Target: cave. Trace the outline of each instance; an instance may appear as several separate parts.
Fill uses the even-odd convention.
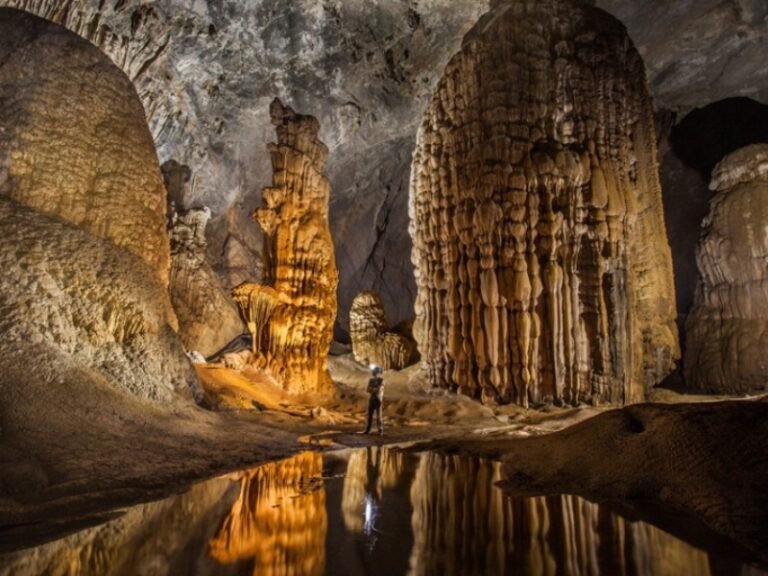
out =
[[[263,575],[677,575],[768,574],[768,464],[761,438],[768,430],[768,72],[768,5],[761,1],[447,0],[184,2],[177,0],[0,0],[0,268],[0,575],[258,574]]]

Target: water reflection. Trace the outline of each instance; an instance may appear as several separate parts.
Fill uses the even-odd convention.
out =
[[[202,484],[187,494],[131,510],[124,518],[39,548],[0,557],[0,574],[68,574],[75,565],[77,574],[252,574],[262,576],[313,575],[400,575],[517,574],[543,576],[568,575],[673,575],[767,574],[738,561],[698,549],[646,523],[629,521],[605,508],[573,496],[509,499],[494,484],[501,479],[499,465],[480,459],[430,453],[408,454],[376,446],[343,454],[300,454],[294,458]]]
[[[254,575],[268,574],[278,576],[296,574],[311,576],[324,574],[327,521],[325,493],[318,481],[322,477],[323,459],[318,453],[303,453],[285,461],[269,464],[242,474],[239,496],[215,537],[210,543],[210,555],[221,564],[233,564],[251,561]]]

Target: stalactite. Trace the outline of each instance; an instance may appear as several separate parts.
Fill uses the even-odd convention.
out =
[[[359,294],[353,301],[350,312],[350,335],[352,343],[353,354],[356,361],[365,364],[373,363],[385,369],[402,369],[416,360],[417,354],[415,342],[407,336],[389,330],[386,316],[381,299],[376,292],[368,291]]]
[[[449,64],[421,124],[412,169],[410,215],[418,289],[415,334],[431,383],[493,402],[599,402],[622,403],[643,400],[646,390],[670,372],[679,356],[671,260],[662,214],[653,124],[643,65],[620,23],[598,9],[568,0],[507,0],[499,3],[467,36],[462,50]]]
[[[270,108],[272,122],[276,129],[278,142],[269,146],[274,173],[272,185],[263,190],[264,205],[253,215],[265,233],[264,282],[273,288],[281,305],[274,308],[266,327],[268,344],[263,354],[263,364],[287,390],[294,392],[329,390],[330,382],[326,361],[330,347],[336,312],[336,290],[338,278],[328,220],[329,182],[323,174],[328,150],[318,139],[319,124],[315,118],[298,114],[275,99]],[[253,299],[244,295],[250,292],[261,298],[267,294],[263,286],[246,283],[236,289],[244,316],[256,313]],[[255,316],[250,320],[255,347],[261,338],[255,333],[261,330]],[[247,302],[248,312],[241,305]]]
[[[325,543],[328,524],[325,491],[312,484],[322,477],[322,455],[318,453],[302,453],[288,460],[265,465],[243,475],[240,487],[240,494],[217,534],[209,543],[210,555],[221,564],[233,564],[252,558],[254,574],[288,575],[293,574],[319,575],[324,573],[325,561]]]
[[[725,157],[713,171],[711,189],[716,193],[711,202],[709,215],[705,218],[697,252],[697,259],[700,275],[693,306],[686,323],[685,379],[688,387],[711,392],[749,393],[768,390],[768,362],[766,354],[768,347],[768,272],[766,268],[768,253],[768,145],[760,144],[743,148]]]

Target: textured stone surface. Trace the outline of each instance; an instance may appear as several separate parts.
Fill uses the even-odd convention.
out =
[[[404,233],[409,162],[418,123],[433,88],[449,58],[458,50],[462,36],[488,8],[487,0],[379,0],[375,2],[328,0],[211,2],[172,0],[0,0],[0,4],[22,7],[63,24],[100,46],[136,84],[163,162],[173,159],[190,167],[193,175],[182,209],[204,204],[212,208],[209,248],[217,259],[215,266],[229,288],[253,277],[253,268],[259,266],[261,236],[248,217],[269,177],[269,159],[263,146],[271,137],[266,106],[274,96],[320,119],[323,138],[331,150],[328,173],[332,182],[331,223],[340,271],[339,316],[343,338],[352,298],[362,290],[377,289],[396,323],[411,317],[415,287],[409,260],[410,238]],[[596,4],[623,20],[647,64],[654,99],[661,108],[688,108],[728,96],[747,95],[768,102],[768,68],[764,66],[768,28],[763,0],[599,0]]]
[[[245,330],[233,299],[223,290],[220,280],[207,262],[205,230],[210,214],[209,209],[195,209],[179,212],[171,208],[169,231],[172,258],[171,262],[170,289],[171,300],[179,322],[179,335],[187,350],[196,350],[207,356],[214,355]]]
[[[253,338],[254,361],[269,372],[290,392],[328,391],[331,383],[327,368],[327,356],[330,349],[337,308],[336,294],[338,275],[328,220],[328,206],[330,184],[324,173],[328,149],[318,138],[319,124],[315,117],[298,114],[275,99],[270,106],[270,115],[277,134],[277,143],[269,144],[274,170],[272,185],[263,190],[264,205],[253,214],[265,235],[263,284],[247,283],[236,288],[234,293]]]
[[[165,193],[152,142],[136,95],[129,81],[99,50],[67,30],[33,16],[4,9],[0,11],[0,109],[5,127],[0,134],[0,156],[3,168],[0,185],[2,238],[2,337],[4,362],[30,363],[19,359],[25,345],[39,350],[34,356],[42,386],[64,386],[71,369],[90,372],[85,381],[109,382],[142,398],[171,401],[174,391],[186,392],[196,380],[174,332],[176,321],[167,292],[168,241],[165,232]]]
[[[498,5],[468,36],[462,51],[450,63],[421,125],[412,171],[410,211],[418,292],[415,334],[432,383],[482,399],[523,404],[550,399],[556,402],[603,401],[618,403],[642,401],[646,390],[670,372],[679,356],[670,252],[664,231],[653,122],[642,62],[619,23],[604,12],[568,1],[525,2],[512,0]]]
[[[113,385],[144,399],[171,401],[179,392],[186,396],[196,379],[170,323],[174,319],[167,293],[148,265],[138,258],[53,216],[35,211],[0,196],[0,231],[4,240],[0,258],[3,273],[0,282],[0,336],[4,377],[0,381],[9,409],[14,405],[14,387],[25,385],[37,387],[69,387],[69,378],[78,378],[95,386]],[[35,365],[35,380],[29,385],[11,376],[10,366],[28,366],[32,357]]]
[[[415,361],[417,357],[417,351],[415,343],[409,336],[390,331],[388,326],[386,314],[381,299],[375,291],[368,291],[360,294],[353,300],[350,312],[350,332],[353,354],[356,361],[365,364],[375,364],[386,370],[391,369],[402,369]]]
[[[701,275],[693,309],[687,320],[685,371],[686,382],[689,387],[716,392],[754,392],[768,389],[768,271],[765,264],[768,256],[768,144],[748,146],[733,153],[720,162],[713,172],[711,186],[714,193],[697,252],[697,261]]]
[[[55,26],[41,19],[3,8],[2,15],[5,31],[0,42],[0,51],[4,56],[0,70],[0,114],[3,118],[3,129],[0,133],[0,193],[34,209],[54,214],[145,259],[164,284],[168,282],[169,250],[165,227],[165,191],[152,138],[146,124],[141,104],[130,81],[99,49],[59,26]]]

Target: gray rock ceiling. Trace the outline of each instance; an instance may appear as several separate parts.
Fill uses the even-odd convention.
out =
[[[268,113],[268,103],[277,95],[296,110],[319,117],[323,138],[330,148],[329,175],[332,181],[331,218],[340,272],[340,322],[343,327],[352,298],[362,289],[378,289],[393,323],[410,316],[413,290],[407,222],[407,201],[410,158],[420,117],[435,84],[464,35],[488,8],[488,0],[155,0],[0,0],[0,5],[18,7],[63,24],[100,46],[132,79],[142,99],[161,162],[173,159],[190,167],[192,175],[185,201],[186,206],[208,205],[213,213],[211,257],[222,268],[227,268],[226,253],[235,244],[252,252],[259,251],[259,232],[248,214],[258,204],[260,189],[272,179],[265,144],[273,139]],[[656,107],[685,110],[730,96],[747,96],[768,103],[768,2],[761,0],[599,0],[595,3],[624,22],[645,60]]]

